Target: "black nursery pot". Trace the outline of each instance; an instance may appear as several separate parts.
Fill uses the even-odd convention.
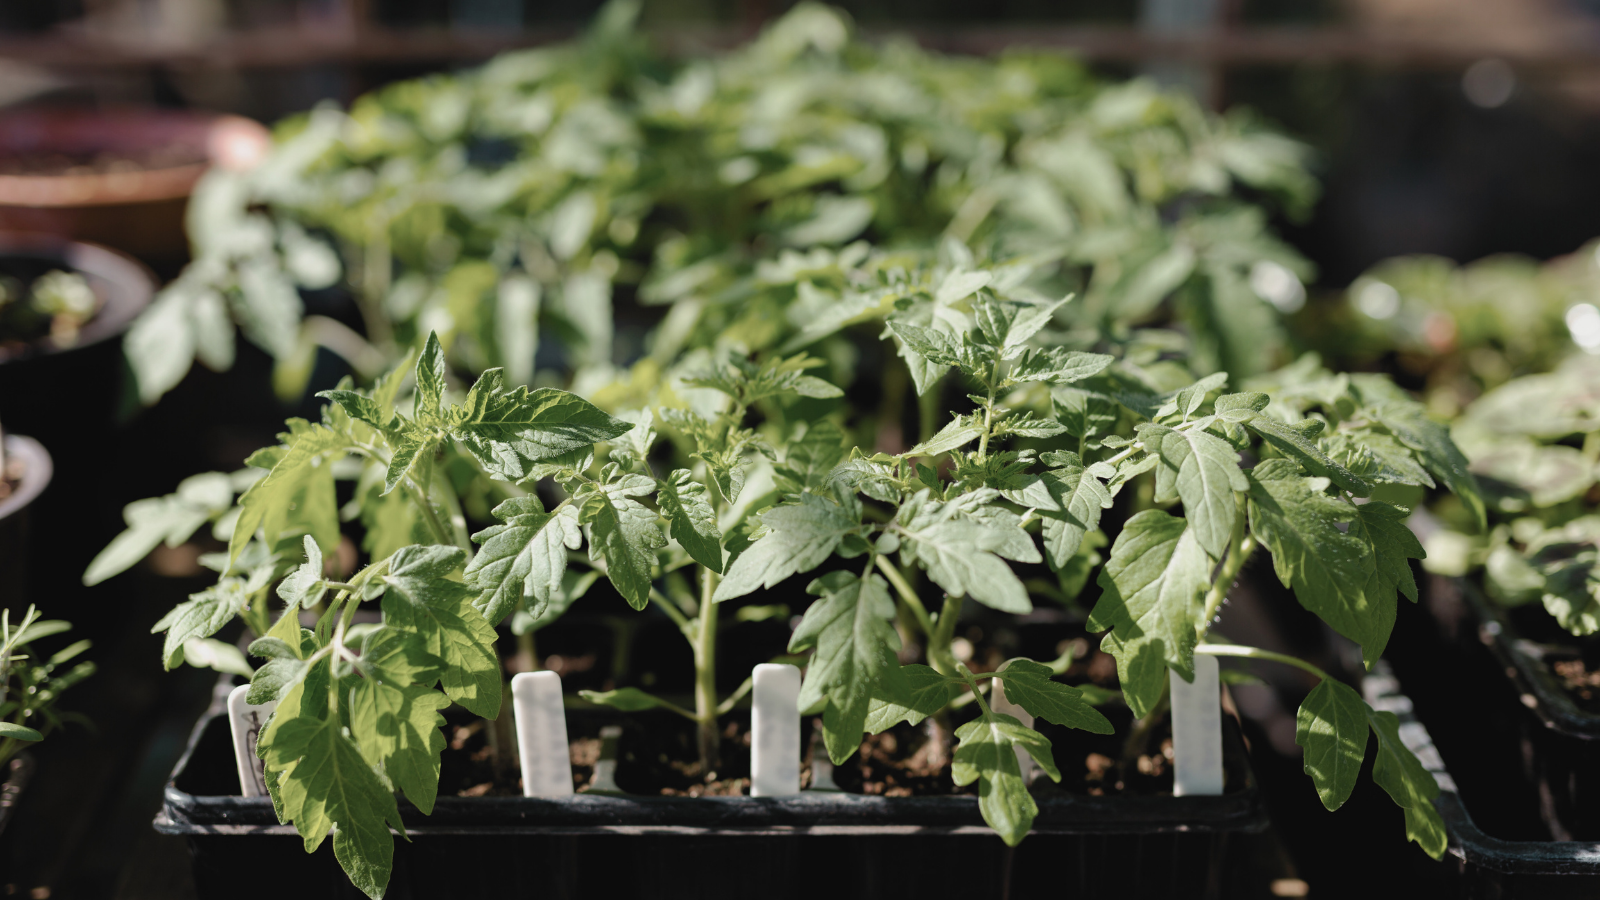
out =
[[[20,349],[0,350],[0,423],[60,447],[62,438],[103,438],[117,410],[123,383],[123,363],[119,338],[150,301],[157,285],[147,268],[130,257],[105,247],[44,235],[0,232],[0,273],[28,281],[56,268],[82,274],[95,294],[100,307],[69,345],[46,336]]]
[[[667,898],[949,897],[1110,896],[1133,898],[1205,898],[1235,896],[1232,860],[1244,850],[1240,837],[1267,828],[1266,813],[1238,731],[1226,717],[1225,758],[1231,792],[1219,797],[1095,796],[1042,792],[1033,832],[1013,851],[982,823],[975,796],[890,798],[821,791],[786,798],[609,796],[580,794],[568,799],[440,797],[430,817],[402,803],[402,816],[411,841],[398,840],[388,898],[483,897],[597,898],[606,897]],[[287,883],[300,899],[360,897],[338,868],[328,843],[309,856],[292,827],[278,824],[268,799],[232,796],[238,789],[226,716],[214,713],[200,722],[167,787],[156,830],[188,837],[199,898],[278,898]],[[249,876],[272,871],[272,879]]]
[[[1436,804],[1450,827],[1453,853],[1466,877],[1468,897],[1600,897],[1600,716],[1580,710],[1550,670],[1546,658],[1560,649],[1523,639],[1504,610],[1492,604],[1472,581],[1434,577],[1425,582],[1425,610],[1403,610],[1395,636],[1402,651],[1390,655],[1410,697],[1400,704],[1427,724],[1429,750],[1442,773],[1448,764],[1448,787]]]
[[[17,435],[5,435],[4,440],[5,459],[21,463],[22,477],[17,489],[0,501],[0,609],[20,609],[26,595],[31,507],[36,499],[50,483],[53,473],[52,459],[43,446],[31,438]]]

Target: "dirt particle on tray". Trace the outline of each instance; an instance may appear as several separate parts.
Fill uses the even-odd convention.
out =
[[[1092,782],[1104,781],[1106,775],[1114,769],[1114,762],[1110,757],[1099,753],[1089,753],[1085,759],[1086,779]]]
[[[1594,701],[1600,693],[1600,671],[1590,671],[1583,659],[1555,660],[1550,667],[1562,681],[1565,688],[1579,700]]]
[[[464,749],[469,741],[484,727],[485,721],[481,719],[475,719],[466,725],[456,726],[453,730],[450,742],[450,749],[459,751]]]
[[[600,757],[602,742],[599,738],[578,738],[571,741],[569,747],[569,755],[571,763],[575,766],[593,767]]]
[[[494,782],[484,782],[467,788],[459,792],[457,796],[470,797],[480,797],[488,795],[494,788]]]

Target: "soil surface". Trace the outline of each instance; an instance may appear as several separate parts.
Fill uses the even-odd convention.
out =
[[[1575,637],[1559,627],[1540,604],[1534,603],[1509,610],[1509,618],[1522,637],[1544,647],[1543,660],[1578,707],[1588,713],[1600,714],[1600,637]]]
[[[742,709],[724,717],[719,766],[711,772],[700,772],[691,723],[661,711],[627,714],[605,709],[575,708],[568,709],[569,748],[576,791],[588,790],[600,752],[599,729],[617,723],[623,730],[618,746],[617,786],[629,794],[681,796],[736,796],[748,794],[750,758],[749,712]],[[1161,715],[1142,731],[1135,728],[1130,712],[1115,699],[1100,707],[1116,728],[1113,735],[1095,735],[1038,721],[1033,727],[1051,741],[1054,759],[1063,776],[1059,786],[1042,774],[1034,781],[1034,792],[1063,790],[1082,795],[1163,794],[1172,792],[1170,721]],[[858,753],[832,771],[834,783],[845,792],[895,797],[978,793],[977,783],[960,788],[952,781],[950,759],[955,743],[953,729],[978,714],[975,704],[952,712],[945,726],[930,718],[915,727],[904,722],[883,733],[867,737]],[[516,762],[506,738],[497,739],[492,722],[462,717],[445,726],[449,744],[442,757],[441,796],[517,796],[522,792]],[[1114,659],[1092,650],[1084,660],[1069,668],[1066,681],[1115,688]],[[811,758],[825,759],[820,743],[811,743],[821,720],[813,717],[802,723],[802,743],[809,748],[802,769],[802,787],[811,787]]]
[[[177,145],[126,150],[106,151],[92,154],[47,153],[0,157],[0,176],[75,176],[129,173],[178,167],[207,162],[205,153],[197,148]]]

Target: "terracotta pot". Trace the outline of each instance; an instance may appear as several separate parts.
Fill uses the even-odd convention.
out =
[[[189,196],[197,180],[212,164],[236,169],[249,167],[266,154],[271,137],[261,124],[236,116],[188,111],[138,110],[24,109],[0,115],[0,230],[37,232],[96,242],[131,253],[156,266],[176,266],[188,257],[183,218]],[[59,157],[59,162],[83,161],[86,165],[47,164]]]

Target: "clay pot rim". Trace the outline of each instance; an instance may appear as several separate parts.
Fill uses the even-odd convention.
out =
[[[167,141],[197,144],[207,161],[132,171],[66,175],[0,175],[0,206],[59,208],[115,206],[187,198],[199,178],[226,153],[216,136],[233,132],[270,146],[270,135],[262,124],[242,116],[185,110],[129,109],[90,110],[32,109],[0,116],[0,131],[16,123],[29,123],[39,128],[88,129],[126,124],[149,129],[146,142],[157,140],[156,134],[165,129]]]

